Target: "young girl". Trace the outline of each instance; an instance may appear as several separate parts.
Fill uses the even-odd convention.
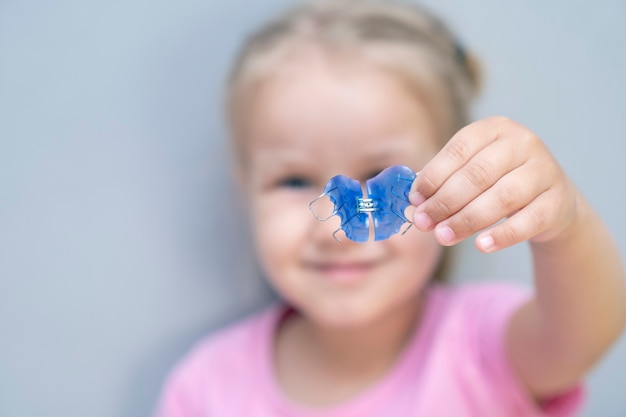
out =
[[[281,296],[283,302],[202,341],[174,371],[165,388],[157,415],[163,417],[238,416],[570,416],[581,404],[581,379],[619,336],[626,318],[626,294],[620,257],[606,228],[542,143],[529,129],[501,116],[467,124],[468,107],[478,85],[477,67],[443,24],[427,13],[407,4],[368,0],[331,0],[304,4],[265,27],[247,42],[231,75],[229,110],[238,176],[250,214],[258,257],[266,277]],[[410,190],[412,229],[387,240],[358,243],[332,238],[339,219],[318,223],[307,208],[331,177],[340,173],[364,182],[388,166],[402,164],[420,172]],[[435,279],[444,264],[446,249],[478,232],[475,242],[480,251],[490,253],[527,240],[532,250],[536,287],[532,295],[504,283],[448,286]]]

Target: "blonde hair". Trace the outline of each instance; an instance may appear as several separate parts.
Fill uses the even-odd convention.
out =
[[[449,29],[438,19],[422,8],[409,2],[377,0],[311,0],[298,5],[264,26],[250,37],[241,50],[231,71],[227,96],[227,107],[232,135],[239,141],[238,129],[244,118],[245,98],[257,86],[276,72],[277,68],[305,46],[314,46],[331,56],[365,60],[395,75],[420,97],[432,111],[438,126],[442,146],[456,131],[468,123],[470,105],[479,89],[480,79],[477,61],[467,53]]]
[[[299,5],[262,27],[249,38],[242,48],[231,71],[227,96],[227,110],[231,133],[236,154],[241,159],[240,141],[244,135],[239,131],[245,124],[245,105],[255,88],[276,73],[277,69],[305,47],[312,46],[331,57],[363,60],[393,74],[420,98],[432,112],[438,131],[441,147],[458,130],[469,122],[469,107],[479,89],[480,81],[479,70],[476,60],[466,52],[446,25],[431,14],[415,4],[400,1],[370,0],[310,0]],[[450,266],[451,253],[447,247],[434,275],[435,280],[443,281]]]

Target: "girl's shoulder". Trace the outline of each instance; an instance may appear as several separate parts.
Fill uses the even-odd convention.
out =
[[[487,307],[492,303],[497,301],[502,304],[517,304],[530,297],[530,288],[519,283],[508,281],[479,281],[454,284],[435,284],[431,286],[428,298],[430,302],[440,308],[453,311],[459,309],[467,308],[473,305]]]
[[[249,391],[259,379],[256,375],[263,371],[260,365],[265,357],[270,354],[267,347],[272,336],[275,324],[285,310],[285,306],[273,305],[237,321],[208,335],[195,344],[172,369],[162,389],[157,416],[169,416],[205,414],[207,404],[218,405],[234,395],[226,395],[225,389],[232,389],[234,385],[243,397]],[[225,382],[237,379],[237,384],[233,385]],[[241,379],[240,375],[248,375],[249,378]]]
[[[452,337],[479,343],[478,351],[482,351],[486,345],[499,344],[506,329],[507,324],[512,315],[531,296],[530,289],[518,283],[503,281],[483,281],[458,284],[435,284],[430,287],[426,300],[426,312],[421,326],[425,329],[431,329],[430,337],[436,339],[447,340]]]
[[[210,333],[195,344],[179,362],[177,368],[188,369],[200,368],[204,370],[209,363],[213,366],[218,364],[223,367],[232,364],[243,363],[242,359],[250,358],[255,348],[259,347],[272,336],[274,325],[284,311],[284,305],[273,305],[248,315],[220,329]]]

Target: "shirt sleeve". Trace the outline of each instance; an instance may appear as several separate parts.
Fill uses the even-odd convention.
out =
[[[154,413],[152,417],[201,417],[202,413],[198,406],[198,401],[193,394],[197,389],[188,379],[182,369],[178,368],[167,380],[162,391],[161,396]]]
[[[537,403],[528,392],[516,374],[509,359],[505,343],[505,336],[508,324],[513,313],[527,300],[530,295],[528,291],[518,286],[505,284],[491,284],[476,294],[471,303],[477,318],[475,332],[477,347],[476,352],[481,352],[480,362],[488,380],[493,381],[493,390],[510,403],[512,415],[551,417],[568,417],[576,415],[583,403],[584,391],[582,382],[560,394]]]
[[[216,362],[216,338],[210,335],[198,342],[178,363],[173,369],[165,381],[153,417],[208,417],[213,414],[209,409],[209,404],[213,398],[211,394],[213,385],[212,374],[209,370],[214,370]]]

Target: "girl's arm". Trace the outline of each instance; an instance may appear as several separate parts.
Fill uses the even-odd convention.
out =
[[[509,351],[514,367],[531,392],[539,399],[566,389],[580,379],[607,350],[620,334],[626,322],[626,292],[624,284],[624,271],[617,248],[606,227],[582,196],[576,193],[576,214],[572,224],[559,235],[542,242],[531,242],[536,286],[536,295],[513,316],[507,337]]]
[[[526,240],[530,241],[533,256],[536,287],[536,295],[513,315],[507,334],[507,345],[514,368],[531,393],[540,398],[559,393],[575,384],[606,351],[620,334],[626,322],[626,293],[623,268],[618,250],[604,224],[573,185],[540,139],[525,127],[503,117],[495,117],[476,122],[459,131],[433,160],[426,165],[414,182],[410,199],[416,207],[412,220],[423,231],[433,230],[438,241],[444,245],[453,245],[481,230],[476,239],[478,250],[489,253]]]

